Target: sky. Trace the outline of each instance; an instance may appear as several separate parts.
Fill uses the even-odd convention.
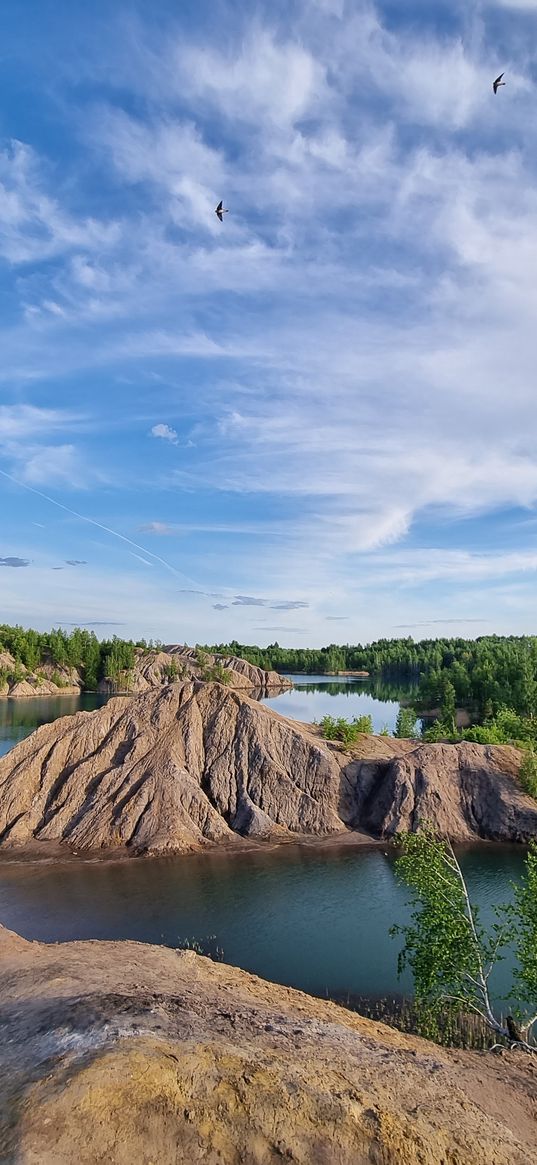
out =
[[[6,0],[0,17],[0,621],[38,627],[85,625],[99,633],[193,643],[239,642],[304,646],[369,641],[378,637],[536,633],[537,539],[537,0],[387,0],[383,3],[339,0],[239,4],[198,1]],[[506,84],[494,97],[491,81],[504,70]],[[221,224],[213,211],[221,198],[229,211]]]

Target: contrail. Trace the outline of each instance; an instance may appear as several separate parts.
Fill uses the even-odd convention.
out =
[[[190,584],[194,581],[182,572],[177,570],[166,560],[115,530],[91,518],[81,514],[39,490],[17,479],[6,471],[0,468],[0,474],[14,484],[43,499],[73,516],[115,537],[130,546],[142,552],[152,558],[179,579],[188,581]]]

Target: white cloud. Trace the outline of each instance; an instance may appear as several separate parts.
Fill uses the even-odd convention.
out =
[[[39,156],[26,144],[15,139],[6,150],[0,152],[0,254],[11,263],[16,264],[52,256],[75,247],[82,247],[86,250],[105,246],[117,239],[118,227],[112,222],[102,222],[90,217],[78,221],[63,208],[58,199],[47,193],[41,171]]]
[[[537,12],[537,0],[489,0],[490,4],[500,7],[522,11],[533,12]]]
[[[39,407],[28,404],[18,404],[16,405],[0,405],[0,443],[8,441],[27,439],[57,431],[64,431],[83,422],[85,418],[79,414],[63,410]]]
[[[258,127],[287,126],[314,112],[328,96],[324,66],[301,44],[295,41],[278,40],[270,30],[260,27],[249,34],[237,52],[226,52],[206,47],[184,48],[177,44],[174,53],[178,88],[186,89],[198,100],[212,103],[230,120],[244,120]]]
[[[174,444],[178,444],[178,435],[176,431],[165,423],[158,423],[152,427],[150,432],[153,437],[162,439]]]
[[[17,451],[16,455],[19,459],[18,474],[23,481],[32,486],[43,485],[67,485],[71,487],[78,488],[86,484],[87,478],[87,472],[81,463],[80,455],[75,446],[71,444],[30,447]]]

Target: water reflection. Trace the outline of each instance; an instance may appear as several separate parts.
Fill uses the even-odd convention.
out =
[[[373,694],[374,685],[370,681],[348,677],[309,676],[289,674],[288,678],[294,683],[294,688],[263,700],[265,704],[287,717],[308,723],[319,721],[326,715],[350,719],[364,715],[371,715],[374,732],[380,732],[386,728],[393,733],[399,709],[399,700],[382,699]]]
[[[390,926],[407,918],[405,890],[395,881],[391,855],[381,849],[321,850],[298,846],[230,855],[218,851],[182,857],[103,863],[38,864],[0,863],[0,916],[3,923],[29,938],[50,941],[73,939],[132,939],[176,946],[193,937],[201,942],[214,935],[226,961],[276,981],[317,993],[387,995],[409,988],[408,980],[398,981],[396,971],[399,941],[389,937]],[[523,855],[516,847],[486,847],[463,852],[462,861],[473,897],[480,906],[485,926],[494,920],[493,904],[512,898],[511,881],[520,877]],[[501,964],[493,989],[499,996],[508,982],[509,961]]]
[[[72,714],[82,710],[91,711],[107,702],[110,696],[86,693],[81,695],[64,695],[8,699],[0,698],[0,755],[4,754],[17,743],[22,740],[42,724],[49,723],[60,717]]]

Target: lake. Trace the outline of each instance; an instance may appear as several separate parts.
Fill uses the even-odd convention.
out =
[[[374,732],[379,733],[385,726],[393,733],[400,705],[398,700],[380,699],[372,693],[372,686],[368,680],[357,680],[350,677],[305,676],[289,674],[288,677],[296,687],[277,695],[266,698],[262,702],[284,716],[304,722],[320,721],[324,715],[349,719],[364,715],[371,715]]]
[[[297,846],[234,855],[215,852],[198,855],[105,862],[34,863],[0,862],[0,921],[30,939],[53,941],[72,939],[128,939],[179,946],[192,938],[211,948],[221,947],[226,961],[272,980],[319,994],[385,996],[409,989],[409,980],[398,981],[396,967],[400,940],[389,937],[390,926],[407,918],[405,890],[394,879],[392,858],[381,849],[314,849]],[[484,923],[493,917],[493,904],[511,898],[510,882],[521,875],[523,852],[515,847],[484,846],[463,851],[461,859],[474,900],[480,904]],[[496,994],[503,993],[508,964],[504,963],[493,987]]]
[[[348,679],[301,675],[289,677],[298,687],[261,701],[286,716],[304,722],[319,720],[326,714],[349,718],[367,714],[372,716],[374,731],[379,732],[385,724],[392,731],[399,707],[398,701],[381,699],[372,696],[365,682]],[[103,705],[111,697],[94,693],[85,693],[80,696],[66,695],[12,699],[0,699],[0,756],[5,753],[41,725],[81,710],[91,711]]]
[[[299,845],[231,855],[220,852],[161,859],[136,859],[107,863],[85,861],[64,863],[0,861],[0,922],[29,938],[50,941],[73,939],[133,939],[179,946],[187,939],[223,948],[225,960],[273,980],[317,993],[385,996],[409,989],[408,981],[398,982],[396,972],[398,941],[389,937],[390,925],[406,918],[405,891],[395,882],[391,855],[382,848],[313,848]],[[285,715],[308,723],[327,714],[349,718],[371,713],[375,730],[394,726],[399,704],[395,691],[375,687],[374,683],[344,677],[290,676],[297,687],[263,702]],[[484,921],[492,918],[493,904],[511,898],[511,882],[522,874],[523,852],[516,847],[483,846],[463,851],[462,862],[474,897],[481,907]],[[90,710],[106,702],[107,696],[83,695],[0,701],[0,751],[6,751],[40,724],[81,709]],[[509,965],[503,963],[494,989],[501,994]]]
[[[64,695],[8,699],[0,698],[0,755],[5,754],[16,744],[32,733],[40,725],[51,722],[59,717],[72,714],[81,710],[92,711],[106,703],[110,696],[93,693],[86,693],[81,695]]]

